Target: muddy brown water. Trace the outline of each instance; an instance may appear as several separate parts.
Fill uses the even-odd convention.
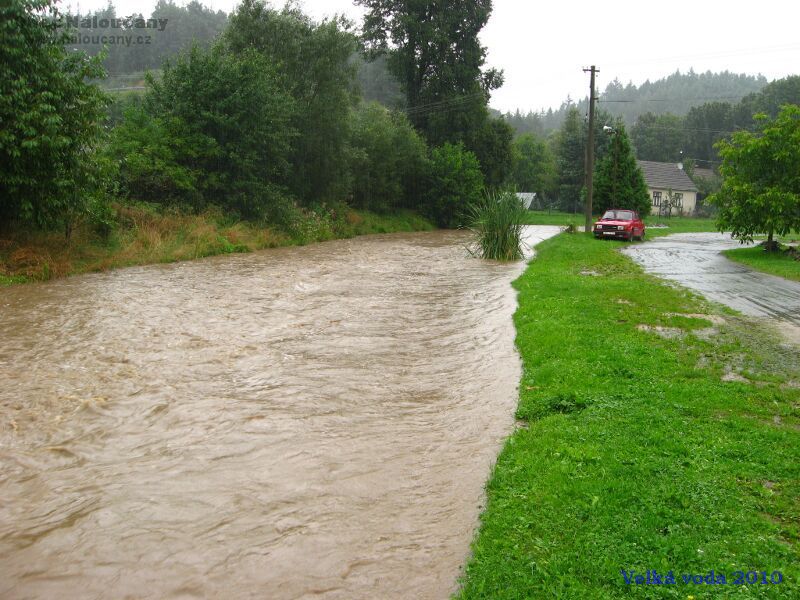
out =
[[[465,235],[456,231],[378,236],[161,266],[148,266],[0,290],[0,598],[445,598],[454,591],[477,523],[485,482],[502,440],[512,428],[520,370],[511,318],[516,302],[510,282],[522,272],[523,264],[498,264],[469,258],[464,251]],[[555,228],[531,228],[534,238],[553,235]]]

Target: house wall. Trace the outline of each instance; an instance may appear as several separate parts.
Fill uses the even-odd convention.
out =
[[[673,190],[673,195],[678,194],[682,194],[682,205],[680,210],[680,214],[686,216],[694,215],[697,199],[697,193],[694,191],[689,191]],[[648,188],[651,201],[651,214],[658,214],[660,207],[656,205],[654,193],[659,193],[661,199],[666,199],[669,190],[664,188]],[[673,215],[677,214],[677,208],[673,208]]]

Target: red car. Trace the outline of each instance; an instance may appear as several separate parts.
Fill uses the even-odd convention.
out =
[[[593,226],[593,233],[596,238],[606,238],[621,239],[629,241],[633,239],[638,240],[643,240],[645,236],[645,225],[636,211],[625,209],[609,209],[603,215]]]

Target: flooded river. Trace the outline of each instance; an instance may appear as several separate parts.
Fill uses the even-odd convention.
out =
[[[454,591],[477,521],[486,478],[503,439],[512,428],[520,366],[513,344],[515,295],[509,283],[522,272],[523,264],[502,265],[466,257],[463,232],[437,232],[378,236],[161,266],[148,266],[0,290],[0,598],[445,598]],[[534,228],[530,234],[547,238],[555,228]]]

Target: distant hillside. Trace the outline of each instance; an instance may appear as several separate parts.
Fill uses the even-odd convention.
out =
[[[625,86],[617,79],[609,83],[599,97],[599,108],[612,116],[621,117],[631,126],[641,114],[650,113],[657,115],[668,113],[681,116],[687,114],[691,108],[714,101],[734,104],[746,96],[759,91],[769,83],[765,77],[731,73],[727,71],[720,73],[696,73],[692,70],[684,74],[679,71],[653,82],[649,80],[638,86],[629,83]],[[531,132],[546,133],[560,127],[568,110],[576,106],[581,113],[588,111],[588,98],[576,102],[569,98],[558,109],[534,113],[507,113],[506,118],[518,133]]]
[[[111,0],[104,9],[82,14],[66,14],[66,24],[70,26],[70,41],[67,45],[68,50],[82,50],[94,56],[106,48],[106,57],[103,63],[109,77],[100,83],[103,87],[116,88],[136,87],[142,85],[143,71],[159,69],[164,61],[175,57],[180,51],[189,47],[193,43],[203,46],[209,46],[227,26],[228,16],[222,11],[215,11],[195,0],[190,1],[184,6],[179,6],[170,0],[158,0],[149,18],[141,14],[119,15]]]
[[[100,86],[114,90],[135,90],[144,87],[144,72],[149,71],[159,73],[165,60],[172,60],[182,51],[194,44],[208,46],[216,41],[228,24],[228,15],[222,11],[215,11],[198,0],[191,0],[181,7],[172,0],[158,0],[150,16],[139,14],[121,16],[111,0],[105,8],[87,13],[66,13],[66,22],[71,28],[71,38],[66,47],[70,50],[82,50],[93,56],[106,49],[104,64],[108,77],[98,82]],[[377,101],[392,107],[402,104],[403,96],[398,82],[388,71],[385,56],[368,62],[358,52],[350,59],[357,72],[357,80],[365,101]]]

